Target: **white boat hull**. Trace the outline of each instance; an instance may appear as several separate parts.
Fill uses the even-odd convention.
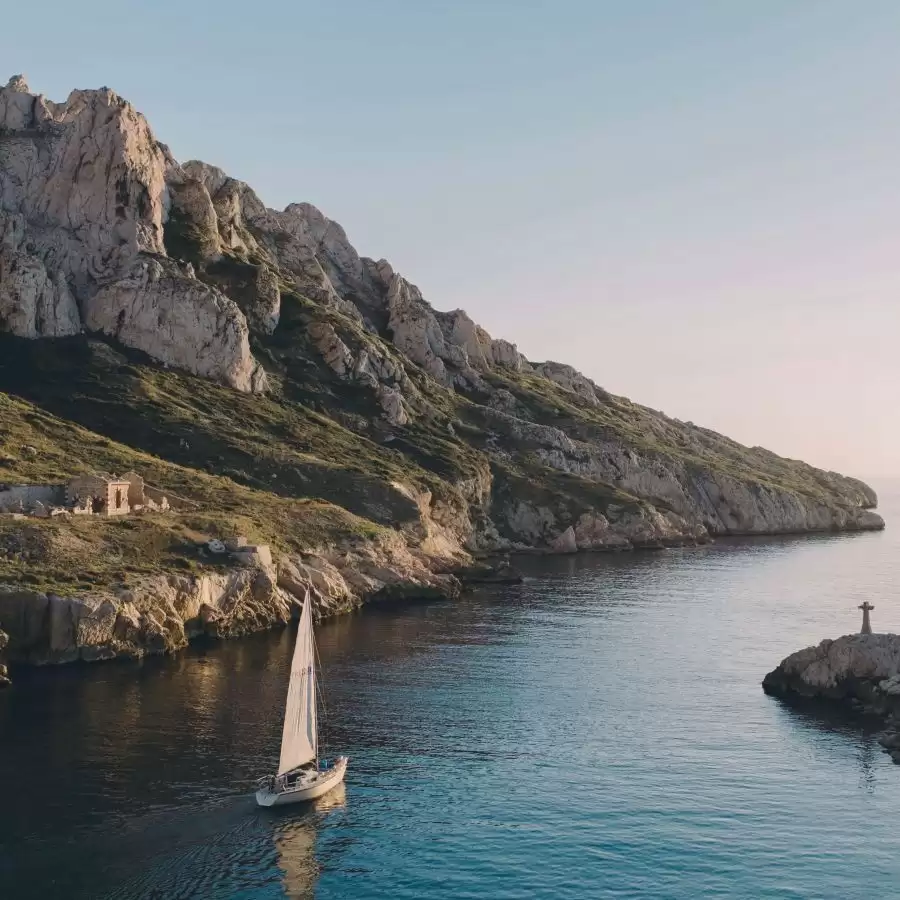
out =
[[[330,769],[316,773],[312,778],[305,779],[280,791],[274,791],[267,787],[263,787],[256,791],[256,801],[260,807],[272,807],[311,801],[323,796],[341,783],[344,778],[349,758],[341,756],[337,759],[334,766]]]

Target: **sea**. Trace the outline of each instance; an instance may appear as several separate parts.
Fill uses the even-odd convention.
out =
[[[0,693],[0,891],[3,900],[183,898],[411,898],[522,898],[691,898],[900,898],[900,768],[877,746],[877,724],[824,708],[795,708],[762,694],[761,680],[784,656],[802,647],[859,629],[862,601],[874,603],[874,630],[900,632],[900,483],[879,485],[887,527],[883,533],[725,540],[697,549],[517,559],[524,583],[480,589],[457,600],[371,609],[321,625],[317,633],[325,692],[327,752],[350,755],[346,786],[311,805],[272,811],[255,807],[252,782],[276,766],[293,629],[193,647],[173,657],[18,671],[12,688]]]

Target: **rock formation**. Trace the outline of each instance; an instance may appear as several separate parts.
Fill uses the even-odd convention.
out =
[[[315,554],[283,559],[278,566],[239,567],[227,573],[196,576],[147,577],[131,588],[113,587],[71,597],[12,587],[0,587],[0,620],[10,635],[0,632],[0,653],[9,640],[8,653],[13,662],[36,664],[53,664],[161,654],[184,648],[191,639],[203,635],[219,638],[235,637],[287,623],[298,612],[309,589],[317,618],[346,612],[371,599],[457,595],[460,583],[451,575],[435,574],[397,543],[389,544],[331,557]],[[0,670],[0,688],[6,673]]]
[[[824,700],[842,705],[849,709],[879,716],[885,721],[886,731],[881,740],[882,745],[890,752],[894,761],[900,763],[900,635],[863,633],[843,636],[835,640],[827,639],[815,646],[808,647],[785,658],[776,669],[766,675],[763,681],[763,689],[767,694],[790,700]]]
[[[55,337],[78,333],[83,325],[194,373],[216,378],[240,390],[261,390],[266,382],[249,351],[247,324],[235,302],[193,279],[188,269],[165,259],[164,228],[171,202],[169,184],[185,180],[166,148],[155,140],[146,121],[132,106],[107,89],[74,92],[60,105],[30,92],[22,77],[17,75],[0,94],[0,327],[24,338]]]
[[[868,703],[880,692],[882,683],[900,674],[900,635],[888,634],[850,634],[834,640],[828,639],[790,655],[774,670],[764,677],[763,685],[765,692],[778,696],[796,695],[809,698],[816,697],[838,700],[856,699]]]

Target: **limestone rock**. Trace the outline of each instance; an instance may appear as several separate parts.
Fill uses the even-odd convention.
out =
[[[870,701],[872,692],[882,691],[881,684],[887,683],[886,695],[892,695],[890,687],[900,672],[900,635],[888,634],[852,634],[833,640],[824,640],[819,644],[794,653],[783,660],[779,666],[765,677],[763,686],[767,693],[783,696],[793,694],[806,697],[823,697],[831,699],[847,699],[853,697]]]
[[[509,533],[520,546],[525,547],[542,546],[552,542],[554,533],[558,532],[558,524],[556,514],[547,506],[536,504],[517,497],[510,503],[505,505],[500,509],[492,510],[492,518],[501,523],[503,531]]]
[[[785,658],[776,669],[766,675],[762,684],[765,693],[788,700],[826,700],[838,703],[847,709],[881,717],[888,727],[878,740],[896,763],[900,761],[900,634],[859,634],[845,635],[835,640],[826,639],[816,646],[807,647]]]
[[[203,185],[186,179],[166,149],[155,140],[144,117],[109,89],[72,92],[61,105],[29,93],[23,79],[16,78],[0,91],[0,212],[0,327],[23,337],[72,335],[80,330],[79,305],[87,327],[104,332],[171,365],[223,381],[241,390],[263,389],[264,377],[250,354],[246,322],[235,304],[208,288],[175,274],[177,266],[165,264],[164,225],[171,206],[212,238],[205,255],[217,252],[216,221]]]
[[[345,343],[340,339],[331,323],[322,321],[314,321],[308,326],[307,332],[327,365],[338,375],[343,376],[347,374],[353,363],[353,355]]]
[[[11,683],[8,673],[7,666],[1,661],[0,662],[0,688],[8,687]],[[2,661],[3,652],[8,644],[9,638],[7,634],[0,628],[0,660]]]
[[[125,344],[144,351],[156,359],[199,375],[213,378],[245,392],[265,390],[265,374],[250,352],[246,319],[236,305],[217,290],[182,274],[173,263],[149,257],[138,260],[129,275],[104,286],[85,304],[85,325],[113,337]]]
[[[270,547],[267,545],[246,545],[232,552],[232,557],[243,565],[262,569],[268,572],[273,570],[273,560]]]
[[[226,576],[148,578],[133,589],[101,592],[72,598],[29,592],[0,591],[0,612],[11,627],[10,653],[24,662],[63,663],[81,659],[86,661],[169,652],[185,646],[189,637],[205,632],[213,636],[226,637],[270,627],[290,619],[291,601],[274,583],[272,572],[261,569],[239,569]]]
[[[24,590],[0,588],[0,624],[8,637],[7,652],[12,655],[17,645],[31,646],[38,643],[45,638],[48,619],[48,597],[44,594]]]
[[[260,330],[267,334],[273,333],[280,319],[281,295],[278,279],[273,270],[263,264],[257,270],[255,285],[255,298],[250,310],[250,315],[253,322]]]
[[[409,417],[404,407],[402,395],[398,389],[389,387],[383,385],[379,385],[377,393],[379,401],[385,413],[385,416],[392,425],[402,426],[409,422]]]
[[[900,697],[900,673],[897,674],[890,677],[879,682],[878,687],[881,692],[889,696],[895,696]]]
[[[600,398],[607,393],[571,366],[555,362],[550,361],[533,365],[533,371],[538,374],[574,393],[593,407],[600,404]]]
[[[394,274],[387,291],[388,325],[394,343],[400,351],[439,382],[450,383],[444,359],[450,355],[440,326],[432,311],[425,303],[417,287],[410,284],[398,274]],[[460,365],[465,364],[461,349],[456,358]]]
[[[0,329],[24,338],[59,337],[80,333],[81,325],[78,308],[62,272],[58,271],[55,278],[51,278],[41,260],[33,256],[0,246]]]
[[[220,257],[220,245],[217,215],[206,186],[198,179],[186,178],[180,181],[175,178],[168,181],[170,204],[167,221],[166,242],[172,256],[183,256],[187,261],[199,263],[214,261]]]
[[[574,528],[570,525],[566,530],[559,535],[550,545],[551,550],[557,553],[574,553],[578,551],[578,547]]]
[[[881,735],[878,740],[879,744],[887,750],[900,750],[900,734],[895,731],[888,731]]]
[[[394,425],[406,425],[409,421],[409,413],[405,403],[403,390],[407,391],[409,400],[415,401],[418,394],[402,366],[373,344],[358,350],[357,354],[343,341],[330,321],[316,320],[307,325],[307,333],[328,367],[340,377],[372,388],[387,420]]]
[[[256,563],[220,574],[155,576],[142,579],[127,589],[114,587],[69,598],[0,587],[0,650],[8,630],[10,660],[38,664],[88,661],[166,653],[184,647],[190,639],[202,635],[220,638],[234,637],[286,623],[298,613],[307,589],[312,590],[318,617],[345,612],[376,596],[382,598],[455,596],[460,586],[453,576],[432,572],[428,557],[412,553],[401,535],[389,532],[381,538],[353,548],[278,561],[277,572],[268,547],[261,545],[238,548]],[[466,559],[458,545],[445,547],[448,559]]]
[[[19,82],[0,91],[0,126],[6,133],[0,149],[0,208],[3,216],[20,215],[25,221],[37,253],[53,274],[60,269],[73,282],[78,299],[94,277],[129,262],[138,251],[164,254],[163,221],[167,196],[165,177],[172,160],[154,138],[145,120],[133,107],[108,89],[72,92],[64,103],[58,105],[26,92]]]
[[[525,366],[525,361],[523,356],[519,353],[515,344],[502,339],[496,339],[491,341],[491,353],[494,364],[500,367],[510,369],[514,371],[521,371]]]
[[[465,362],[477,369],[483,370],[488,368],[493,362],[492,340],[489,334],[472,320],[464,310],[456,310],[449,313],[437,313],[436,315],[446,342],[450,345],[458,347],[463,351]]]
[[[311,554],[306,556],[284,560],[279,567],[278,576],[278,584],[291,596],[295,598],[298,605],[302,604],[307,590],[311,592],[314,601],[317,618],[348,611],[358,605],[359,600],[353,593],[338,569],[324,558]]]
[[[20,74],[11,77],[7,84],[7,89],[12,92],[27,93],[31,93],[24,75]]]

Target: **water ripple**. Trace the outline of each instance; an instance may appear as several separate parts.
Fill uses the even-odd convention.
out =
[[[3,898],[355,898],[667,898],[839,898],[900,897],[900,865],[893,822],[900,807],[900,773],[881,752],[867,723],[790,709],[762,695],[759,678],[789,651],[856,626],[857,603],[874,597],[876,627],[900,631],[900,611],[889,604],[900,573],[900,545],[891,530],[883,534],[725,542],[698,550],[526,561],[526,583],[469,595],[460,601],[369,613],[328,624],[319,631],[334,745],[352,755],[346,791],[312,808],[276,813],[255,809],[248,785],[275,764],[291,635],[286,632],[188,652],[174,659],[30,672],[0,698],[0,778],[5,796],[0,825],[0,881]],[[887,519],[898,511],[898,495],[888,498]]]

